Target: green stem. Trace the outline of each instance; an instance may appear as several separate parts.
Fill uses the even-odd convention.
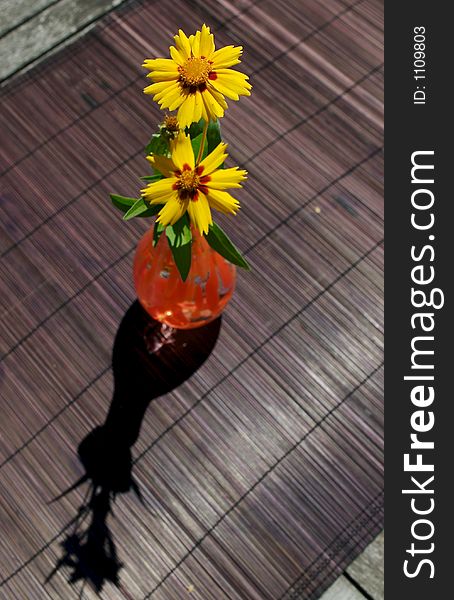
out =
[[[202,138],[196,162],[196,167],[200,162],[203,155],[204,147],[206,141],[209,122],[210,121],[206,121],[204,125],[203,133],[202,134]]]

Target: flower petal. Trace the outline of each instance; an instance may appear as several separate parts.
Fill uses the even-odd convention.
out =
[[[191,46],[188,38],[184,32],[180,28],[178,34],[174,36],[175,45],[180,54],[185,59],[189,58],[191,54]]]
[[[213,172],[209,176],[209,181],[203,183],[209,190],[213,189],[222,190],[232,188],[238,188],[242,187],[240,182],[244,181],[248,173],[244,170],[239,170],[237,166],[233,168],[223,169],[219,169]]]
[[[209,27],[203,24],[201,31],[200,40],[200,47],[199,45],[200,56],[204,56],[206,58],[210,60],[215,50],[214,37],[211,33]]]
[[[195,100],[193,119],[193,122],[198,122],[202,118],[203,108],[203,103],[202,94],[198,91],[194,94]]]
[[[178,79],[180,75],[178,71],[166,72],[168,71],[153,71],[149,73],[145,76],[155,82],[166,82],[179,80]]]
[[[240,203],[227,192],[218,190],[209,189],[207,197],[209,202],[210,206],[215,209],[226,214],[235,214],[240,207]]]
[[[207,198],[200,190],[194,199],[189,201],[187,208],[191,221],[201,234],[208,233],[209,227],[212,223],[212,219],[210,207]]]
[[[223,82],[218,79],[210,81],[211,88],[212,87],[220,93],[229,98],[236,101],[239,100],[239,96],[237,92],[226,86]]]
[[[224,96],[217,90],[210,86],[209,90],[208,90],[215,100],[218,105],[223,109],[226,110],[228,107],[227,103],[225,100]]]
[[[156,95],[167,92],[171,87],[175,85],[175,83],[171,81],[166,81],[162,82],[157,82],[150,85],[145,88],[144,89],[144,93],[149,94],[156,94]]]
[[[215,84],[218,82],[239,95],[244,95],[249,96],[252,88],[251,84],[247,80],[248,76],[241,72],[230,69],[220,69],[216,71],[217,78],[210,83]]]
[[[165,226],[176,223],[182,216],[186,210],[186,203],[180,200],[177,192],[174,192],[159,213],[157,218],[157,222]]]
[[[157,155],[150,155],[145,158],[149,161],[153,168],[163,175],[166,178],[174,176],[174,172],[176,171],[176,167],[171,159],[163,156]]]
[[[202,92],[202,97],[209,120],[214,121],[218,118],[222,118],[224,114],[224,110],[217,101],[212,93],[210,88],[208,88]]]
[[[203,97],[203,93],[199,92],[200,101],[201,109],[201,118],[205,119],[204,120],[204,121],[208,121],[210,120],[210,116],[207,110],[206,104]]]
[[[179,107],[184,100],[184,96],[182,96],[181,91],[180,85],[177,83],[175,83],[165,91],[155,95],[153,99],[159,103],[162,108],[168,108],[172,111]]]
[[[194,35],[189,38],[190,40],[192,52],[193,56],[198,57],[200,56],[200,39],[201,33],[202,32],[198,31]]]
[[[185,61],[185,55],[180,52],[173,46],[169,47],[170,54],[174,62],[179,66],[183,65]]]
[[[213,69],[226,68],[237,64],[241,62],[239,58],[241,55],[243,50],[242,46],[236,47],[230,45],[219,49],[214,52],[211,58],[213,62]]]
[[[178,169],[183,170],[184,165],[188,165],[192,170],[195,164],[195,160],[190,137],[185,135],[185,134],[182,130],[174,140],[170,142],[172,160]]]
[[[210,153],[206,156],[199,166],[203,168],[201,171],[201,176],[203,177],[212,173],[222,164],[227,157],[225,151],[228,145],[222,142]]]
[[[146,59],[142,65],[145,69],[146,68],[151,71],[161,71],[174,72],[178,72],[178,65],[171,59],[167,59],[159,58],[157,59]]]
[[[196,98],[195,99],[196,93],[190,93],[186,95],[184,101],[181,105],[178,112],[178,121],[181,129],[184,129],[187,125],[188,127],[195,121],[199,119],[194,119]]]
[[[176,193],[172,186],[179,180],[175,177],[168,177],[170,178],[165,178],[158,181],[150,183],[147,187],[141,190],[141,194],[152,204],[158,204],[166,202]]]
[[[173,92],[172,101],[169,105],[168,107],[170,111],[177,110],[175,109],[179,108],[186,98],[186,96],[181,90],[181,86],[178,86],[178,90],[177,90]]]

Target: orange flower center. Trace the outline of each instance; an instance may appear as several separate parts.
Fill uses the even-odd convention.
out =
[[[173,189],[178,191],[178,193],[180,200],[188,200],[197,201],[199,197],[199,191],[205,194],[209,193],[206,184],[211,180],[211,176],[202,176],[204,167],[200,165],[193,169],[192,170],[188,164],[184,164],[182,170],[174,172],[178,179],[173,185]]]
[[[176,116],[168,115],[166,115],[164,119],[164,124],[163,122],[165,129],[166,129],[171,132],[178,132],[179,130],[179,125],[178,120]]]
[[[196,87],[204,84],[208,81],[210,72],[212,68],[212,61],[210,61],[204,57],[195,57],[191,56],[185,61],[183,65],[179,66],[178,70],[180,74],[180,79],[184,86],[189,87]]]
[[[199,176],[195,170],[183,170],[179,178],[179,189],[183,190],[187,192],[193,192],[197,190],[199,186],[200,182]]]

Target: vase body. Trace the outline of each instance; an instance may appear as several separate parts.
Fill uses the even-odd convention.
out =
[[[178,329],[186,329],[198,327],[206,324],[219,316],[232,296],[235,287],[236,277],[236,268],[212,249],[204,238],[196,230],[192,229],[192,254],[191,267],[187,279],[183,282],[174,261],[165,233],[161,235],[157,245],[153,248],[153,229],[151,228],[139,241],[134,260],[134,280],[137,296],[144,309],[157,321]]]

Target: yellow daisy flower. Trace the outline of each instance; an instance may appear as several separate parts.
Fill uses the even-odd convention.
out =
[[[214,121],[223,116],[227,105],[225,97],[236,100],[242,95],[249,96],[251,87],[247,80],[249,76],[229,68],[241,62],[239,58],[242,52],[242,47],[228,46],[215,50],[214,37],[207,26],[203,24],[202,29],[189,37],[180,29],[179,34],[174,37],[175,45],[170,47],[171,59],[146,59],[143,66],[151,71],[147,76],[155,82],[144,89],[145,94],[154,94],[153,99],[160,104],[161,109],[178,110],[178,121],[182,129],[201,119]]]
[[[191,221],[201,234],[208,233],[209,227],[212,223],[211,208],[222,212],[235,214],[240,207],[239,202],[225,190],[229,188],[238,188],[242,187],[240,183],[246,179],[247,172],[236,167],[224,169],[218,169],[227,157],[226,150],[227,144],[221,143],[197,165],[190,138],[181,131],[176,139],[170,142],[171,157],[152,155],[147,158],[154,168],[163,175],[163,179],[151,183],[141,191],[143,197],[152,204],[164,204],[156,220],[164,226],[176,223],[187,211]]]

